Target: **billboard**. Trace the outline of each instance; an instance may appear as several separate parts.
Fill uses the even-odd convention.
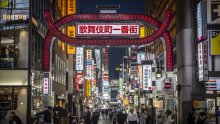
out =
[[[126,36],[124,37],[130,36],[135,37],[139,37],[140,29],[139,30],[140,26],[138,24],[130,23],[126,23],[122,24],[118,23],[78,23],[76,24],[77,28],[77,36],[117,36],[121,37]]]
[[[84,64],[83,60],[83,56],[84,52],[82,51],[84,51],[83,47],[76,47],[76,70],[79,71],[83,71],[83,64],[84,66],[83,62]]]
[[[150,65],[143,65],[142,67],[143,71],[142,75],[143,75],[142,79],[143,77],[143,84],[142,87],[143,85],[143,90],[152,90],[152,74],[151,76],[152,70],[152,66]]]
[[[211,42],[210,40],[211,46],[211,50],[210,48],[211,52],[210,50],[211,55],[220,55],[220,40],[219,42],[220,36],[220,30],[216,31],[210,31],[211,40],[210,38]]]

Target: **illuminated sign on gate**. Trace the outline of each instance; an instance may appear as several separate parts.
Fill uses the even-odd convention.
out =
[[[128,23],[122,24],[116,24],[118,23],[113,24],[105,23],[100,24],[96,24],[90,23],[92,24],[86,23],[77,23],[77,36],[121,36],[126,36],[139,37],[140,30],[140,26],[137,24]]]

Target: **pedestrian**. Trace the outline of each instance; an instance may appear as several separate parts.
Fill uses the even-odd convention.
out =
[[[52,111],[52,107],[50,106],[46,108],[48,109],[44,111],[37,114],[35,115],[43,115],[44,117],[44,124],[51,124],[52,123],[51,119],[52,121],[52,115],[53,115]]]
[[[167,110],[165,114],[164,124],[174,124],[175,122],[174,118],[173,117],[172,111],[168,110]]]
[[[115,113],[113,113],[113,117],[112,118],[113,124],[116,124],[117,120],[117,118]]]
[[[20,119],[15,113],[16,112],[11,112],[10,115],[9,120],[9,124],[22,124],[22,123]]]
[[[163,124],[163,118],[162,113],[163,112],[159,111],[156,117],[156,124]]]
[[[108,116],[108,109],[105,110],[106,120]]]
[[[139,123],[139,119],[137,113],[134,112],[133,109],[130,109],[130,112],[127,117],[127,123],[130,124],[138,124]]]
[[[195,117],[196,119],[195,113],[195,109],[194,108],[188,113],[187,120],[187,124],[195,124]]]
[[[148,111],[145,110],[144,112],[146,116],[146,124],[150,124],[151,118],[151,117],[148,112]]]
[[[200,112],[199,115],[198,119],[196,123],[197,124],[209,124],[209,120],[208,120],[206,112]]]
[[[97,109],[94,113],[93,111],[92,118],[92,123],[94,124],[98,124],[99,116],[98,111]]]
[[[59,110],[57,109],[53,109],[53,123],[56,124],[61,124],[61,119],[60,121],[61,117],[61,114]]]
[[[145,109],[143,109],[141,110],[140,119],[140,124],[146,124],[146,120],[147,116],[145,112]]]
[[[109,113],[109,117],[111,123],[113,115],[113,110],[112,109]]]
[[[102,117],[104,120],[104,116],[105,112],[104,109],[101,110]]]
[[[120,111],[119,112],[117,116],[117,120],[118,124],[124,124],[125,122],[124,114],[123,114],[122,110]]]
[[[91,124],[91,113],[88,106],[87,108],[86,106],[86,111],[84,117],[85,124]]]

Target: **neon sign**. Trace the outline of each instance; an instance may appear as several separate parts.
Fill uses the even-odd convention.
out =
[[[77,24],[77,36],[121,36],[126,36],[139,37],[140,27],[139,25],[135,24],[110,24],[106,23],[102,24],[94,24],[84,23],[81,23]]]

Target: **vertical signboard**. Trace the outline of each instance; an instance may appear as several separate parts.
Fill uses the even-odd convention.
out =
[[[207,51],[208,53],[207,41],[205,41],[198,44],[198,65],[199,77],[199,81],[208,81],[208,56]]]
[[[79,90],[79,85],[83,86],[82,85],[84,84],[84,80],[83,73],[81,72],[77,72],[75,75],[75,83],[77,93]]]
[[[91,79],[92,77],[91,78],[92,74],[92,49],[86,49],[86,77],[87,79]]]
[[[204,66],[203,71],[204,69],[204,74],[203,81],[208,81],[208,77],[209,79],[208,74],[208,41],[203,41],[203,61],[204,65],[202,66]]]
[[[75,37],[75,32],[76,34],[75,30],[75,26],[67,26],[67,35],[70,37]],[[75,46],[67,45],[67,53],[70,54],[75,54]]]
[[[134,97],[134,105],[137,106],[138,106],[138,100],[139,102],[138,97],[136,94]]]
[[[44,87],[43,94],[48,94],[49,88],[49,78],[44,78]]]
[[[68,6],[67,13],[68,15],[72,14],[76,14],[76,0],[68,0]]]
[[[83,61],[83,55],[84,51],[83,53],[83,47],[76,47],[76,70],[79,71],[83,71],[83,64],[84,66]]]
[[[211,45],[211,49],[209,50],[211,50],[210,54],[211,52],[211,55],[220,55],[220,39],[219,41],[220,37],[220,30],[216,30],[218,31],[210,31],[211,40],[210,38],[211,42],[210,40]]]
[[[220,1],[218,0],[207,0],[207,23],[210,24],[220,24]]]
[[[143,84],[142,71],[142,65],[138,65],[138,72],[139,84],[139,88],[142,89],[143,88],[142,84]]]
[[[206,12],[206,1],[203,0],[199,2],[197,6],[197,37],[199,42],[205,39],[207,39],[207,27]]]
[[[144,60],[145,60],[145,53],[144,52],[140,52],[138,53],[137,54],[137,64],[141,64],[141,61]]]
[[[91,96],[91,80],[87,80],[86,83],[86,96]]]
[[[152,70],[152,66],[150,65],[143,65],[142,69],[143,67],[143,74],[142,72],[143,76],[143,90],[152,90],[152,74],[151,76]]]

